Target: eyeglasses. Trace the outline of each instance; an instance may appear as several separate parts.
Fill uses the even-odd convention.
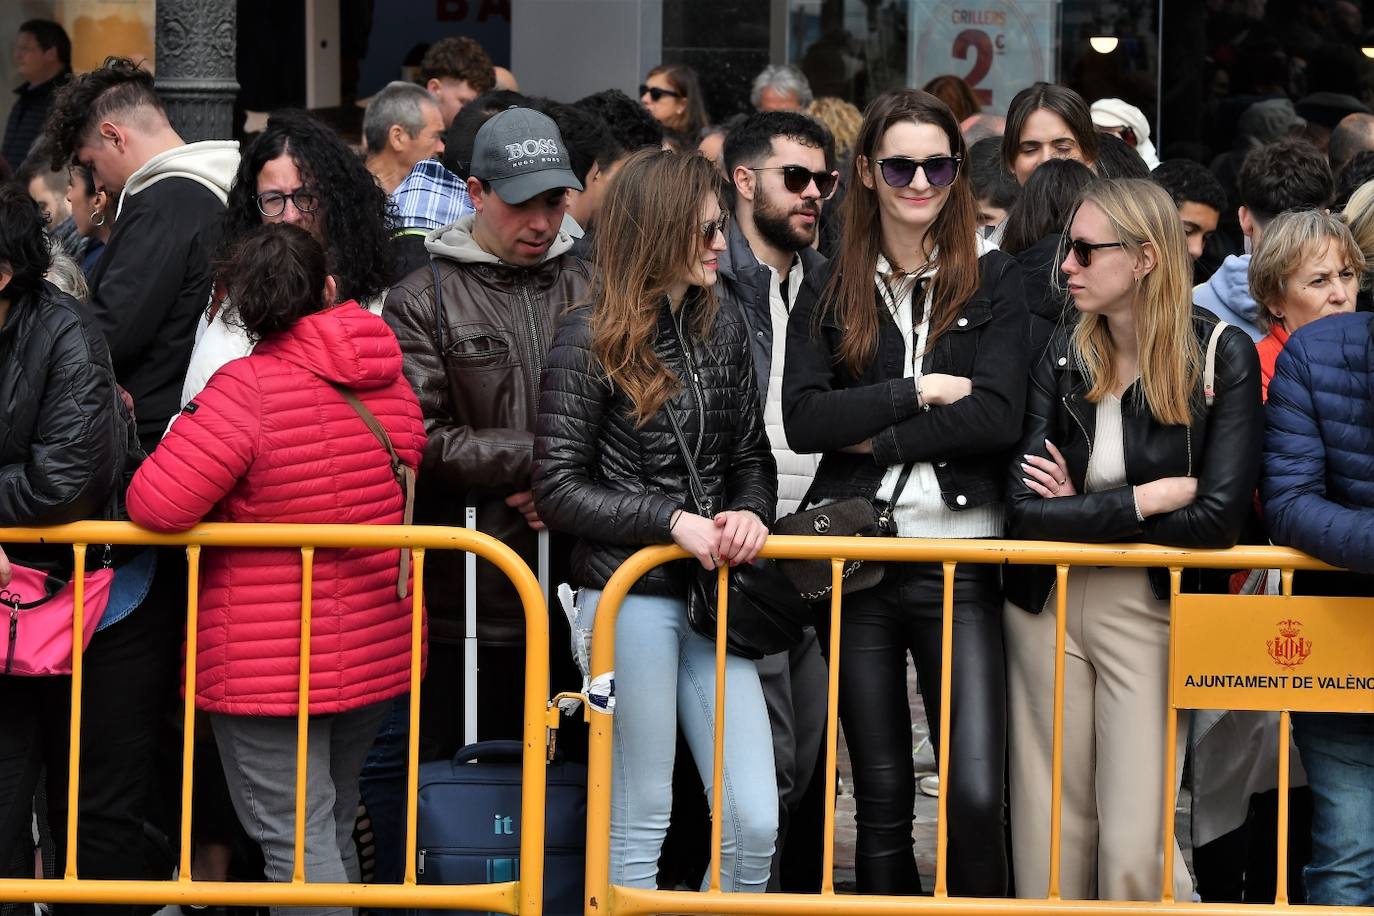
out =
[[[729,219],[729,212],[722,212],[719,218],[716,220],[708,222],[702,225],[700,231],[703,244],[709,246],[714,240],[716,233],[724,235],[727,231]]]
[[[651,87],[643,84],[639,86],[639,96],[649,95],[653,102],[659,102],[665,97],[683,98],[686,94],[672,90],[658,87]]]
[[[1074,239],[1070,241],[1069,246],[1076,260],[1080,266],[1085,268],[1090,266],[1094,251],[1102,249],[1121,248],[1125,247],[1125,243],[1120,241],[1100,243],[1090,243],[1081,239]]]
[[[896,188],[907,187],[913,180],[918,168],[922,169],[929,184],[935,187],[947,187],[954,182],[958,174],[961,158],[954,156],[937,156],[919,160],[908,157],[892,157],[876,161],[884,180],[889,186]]]
[[[802,194],[813,181],[821,200],[828,200],[834,193],[838,180],[838,172],[813,172],[800,165],[786,165],[771,167],[749,167],[753,171],[781,171],[785,189],[794,194]]]
[[[280,216],[285,212],[286,203],[289,199],[300,213],[311,213],[317,210],[320,204],[320,196],[315,190],[302,188],[290,193],[271,191],[256,195],[256,204],[263,217],[272,218]]]

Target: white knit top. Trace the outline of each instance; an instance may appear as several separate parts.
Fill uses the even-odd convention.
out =
[[[810,486],[819,464],[820,456],[816,454],[799,454],[791,450],[784,431],[781,403],[782,380],[785,360],[787,328],[791,306],[800,290],[803,278],[801,259],[796,257],[787,276],[787,297],[783,295],[781,275],[770,266],[770,312],[772,328],[772,350],[768,388],[765,397],[764,421],[771,448],[777,464],[778,490],[777,517],[794,512]]]
[[[1126,472],[1124,460],[1124,438],[1120,397],[1108,393],[1096,406],[1096,428],[1085,476],[1085,489],[1089,492],[1101,492],[1121,487],[1126,484]]]

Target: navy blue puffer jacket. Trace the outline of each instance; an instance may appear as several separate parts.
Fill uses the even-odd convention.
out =
[[[1323,318],[1296,331],[1278,358],[1266,408],[1264,470],[1261,489],[1267,525],[1275,543],[1294,547],[1329,563],[1363,573],[1374,573],[1374,336],[1374,314],[1358,313]]]

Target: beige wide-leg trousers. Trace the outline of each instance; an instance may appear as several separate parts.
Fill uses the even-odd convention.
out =
[[[1161,892],[1169,622],[1168,601],[1154,598],[1144,569],[1072,568],[1068,581],[1065,681],[1061,894],[1064,899],[1158,900]],[[1004,616],[1008,669],[1011,820],[1016,891],[1021,898],[1043,898],[1048,893],[1056,619],[1053,593],[1042,614],[1032,614],[1008,603]],[[1194,887],[1171,829],[1168,846],[1174,858],[1174,899],[1191,901]],[[1180,714],[1172,777],[1177,791],[1182,769],[1188,724],[1187,712]]]

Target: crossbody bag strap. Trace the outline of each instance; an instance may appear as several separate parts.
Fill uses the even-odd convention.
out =
[[[688,472],[690,494],[699,512],[709,517],[713,514],[711,510],[710,501],[705,492],[705,487],[686,444],[686,437],[676,411],[671,404],[665,402],[664,408]]]
[[[404,500],[403,524],[410,526],[413,520],[415,485],[415,471],[399,458],[385,429],[375,416],[351,390],[334,382],[330,382],[355,412],[389,454],[391,472],[401,488]],[[399,598],[407,598],[410,561],[410,551],[401,547],[397,592]]]
[[[1226,322],[1218,320],[1209,338],[1206,350],[1203,380],[1205,403],[1208,408],[1212,406],[1215,399],[1215,371],[1216,355],[1222,333],[1230,325]]]

